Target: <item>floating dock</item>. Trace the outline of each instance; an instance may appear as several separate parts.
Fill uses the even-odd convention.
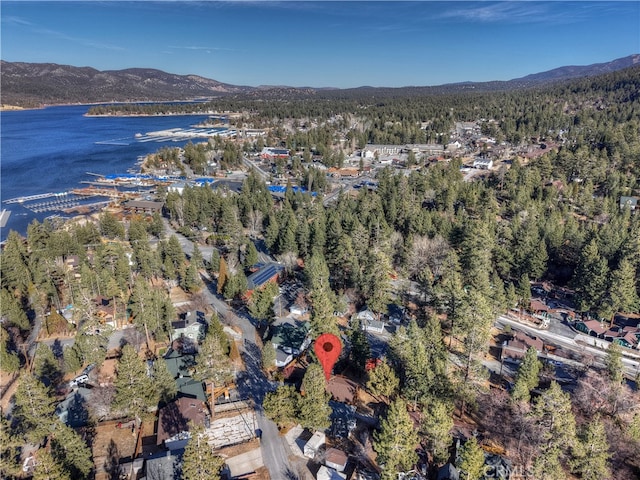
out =
[[[10,211],[6,209],[2,209],[0,213],[0,228],[4,228],[6,225],[11,214],[11,211]]]

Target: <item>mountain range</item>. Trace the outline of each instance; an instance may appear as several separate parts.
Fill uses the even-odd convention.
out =
[[[382,96],[387,95],[455,93],[470,91],[491,91],[520,89],[568,79],[592,76],[624,69],[640,64],[640,53],[608,62],[583,66],[567,66],[506,81],[454,83],[436,86],[391,88],[377,87],[363,87],[348,89],[318,89],[310,87],[268,86],[253,87],[233,85],[195,75],[176,75],[155,69],[137,68],[121,70],[100,71],[90,67],[79,67],[49,63],[29,63],[0,61],[1,81],[0,99],[3,106],[36,107],[47,105],[74,103],[142,102],[154,102],[188,100],[226,96],[235,96],[259,98],[302,98],[312,96]]]

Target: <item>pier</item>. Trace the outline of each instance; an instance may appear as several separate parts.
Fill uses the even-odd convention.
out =
[[[0,213],[0,228],[4,228],[5,227],[10,216],[12,212],[6,209],[3,209]]]
[[[54,197],[65,196],[70,192],[60,192],[58,193],[46,193],[27,196],[18,197],[6,200],[4,200],[4,203],[9,204],[30,202],[31,201],[48,198]]]

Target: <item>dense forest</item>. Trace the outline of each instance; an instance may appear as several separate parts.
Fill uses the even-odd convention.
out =
[[[373,442],[386,479],[416,463],[418,443],[436,463],[446,462],[454,417],[481,412],[482,427],[500,440],[535,479],[567,478],[569,470],[583,479],[638,477],[640,441],[639,394],[623,381],[620,351],[611,347],[604,370],[586,369],[572,396],[545,378],[542,365],[529,355],[522,363],[512,392],[487,393],[481,361],[488,349],[494,317],[515,307],[529,305],[531,282],[545,280],[573,291],[577,313],[609,321],[616,312],[638,312],[640,292],[640,216],[620,206],[620,197],[640,195],[640,67],[600,76],[522,91],[416,97],[350,98],[315,97],[293,102],[220,99],[202,107],[220,112],[243,112],[239,124],[270,129],[267,143],[338,159],[341,149],[363,147],[367,144],[447,143],[456,121],[479,121],[484,134],[515,146],[552,140],[556,147],[528,163],[516,158],[488,176],[465,182],[459,158],[425,165],[407,172],[388,167],[377,172],[377,188],[342,194],[326,207],[322,195],[315,197],[288,188],[282,200],[275,200],[260,177],[251,171],[238,194],[208,186],[186,188],[182,194],[163,191],[164,214],[179,232],[217,247],[211,258],[204,259],[197,249],[188,261],[174,235],[163,239],[162,217],[132,217],[123,222],[104,212],[97,223],[56,228],[48,222],[30,224],[25,240],[13,231],[8,237],[1,256],[2,317],[0,363],[5,371],[17,371],[28,360],[20,349],[30,332],[35,318],[73,302],[78,341],[63,354],[61,370],[71,372],[105,357],[105,337],[81,334],[97,329],[91,299],[99,295],[108,298],[123,317],[126,311],[147,338],[166,339],[169,319],[175,314],[163,284],[173,284],[195,294],[201,286],[198,270],[206,269],[217,278],[218,292],[229,300],[244,297],[248,267],[256,263],[255,239],[260,239],[293,277],[301,260],[313,335],[340,331],[334,315],[347,292],[378,315],[403,298],[392,278],[418,283],[420,307],[411,322],[394,336],[383,365],[366,375],[363,362],[369,355],[358,326],[348,332],[351,361],[359,370],[369,390],[388,405]],[[327,426],[326,398],[320,392],[311,408],[294,388],[285,386],[266,396],[265,409],[279,424],[295,420],[315,429]],[[470,478],[480,478],[475,441],[465,443],[462,468]],[[234,166],[256,144],[239,146],[221,143],[214,147]],[[188,146],[186,158],[196,169],[204,163],[205,147]],[[273,320],[259,302],[269,303],[272,292],[252,298],[252,313]],[[64,261],[73,255],[79,257],[79,276],[70,279]],[[283,128],[285,119],[299,125],[315,123],[317,128]],[[416,412],[421,428],[414,430],[406,405]],[[96,107],[90,113],[99,114],[132,107]],[[146,106],[145,113],[164,111],[172,106]],[[301,175],[313,175],[312,166],[300,164]],[[306,391],[318,389],[309,378]]]

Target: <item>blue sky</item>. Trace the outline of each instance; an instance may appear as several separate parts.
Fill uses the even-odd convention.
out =
[[[640,1],[537,2],[533,1],[503,2],[360,1],[352,2],[265,2],[235,1],[128,2],[120,1],[67,2],[1,1],[1,58],[6,61],[47,62],[112,70],[136,67],[154,68],[177,74],[194,74],[236,85],[277,85],[331,87],[434,85],[466,81],[507,80],[567,65],[585,65],[604,62],[640,52]]]

